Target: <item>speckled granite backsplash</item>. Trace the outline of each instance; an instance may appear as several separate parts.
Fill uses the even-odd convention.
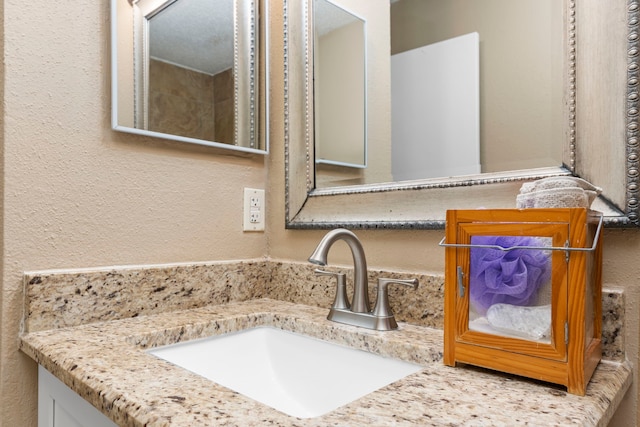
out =
[[[124,267],[91,270],[26,272],[24,276],[25,313],[23,331],[28,332],[80,325],[98,321],[120,319],[237,301],[268,298],[313,306],[329,308],[333,300],[335,285],[332,278],[314,275],[315,265],[262,259],[251,260],[136,267]],[[427,326],[442,329],[443,323],[444,275],[410,274],[369,269],[369,282],[374,285],[378,277],[407,278],[418,277],[420,284],[417,290],[401,287],[392,287],[389,291],[390,302],[397,320],[421,326]],[[621,361],[624,357],[624,299],[621,291],[605,290],[603,294],[603,358]],[[375,301],[375,286],[370,286],[370,298]],[[347,268],[328,267],[324,270],[338,270],[349,272]]]

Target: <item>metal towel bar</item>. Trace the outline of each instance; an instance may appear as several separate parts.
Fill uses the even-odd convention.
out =
[[[597,246],[603,222],[603,215],[600,216],[594,240],[590,248],[575,248],[569,247],[567,241],[567,246],[562,247],[544,246],[523,246],[517,245],[506,248],[499,245],[463,244],[445,243],[446,236],[439,242],[439,246],[445,247],[468,248],[484,248],[495,249],[503,251],[509,251],[518,249],[545,250],[553,251],[558,250],[570,252],[574,251],[591,252],[595,250]]]

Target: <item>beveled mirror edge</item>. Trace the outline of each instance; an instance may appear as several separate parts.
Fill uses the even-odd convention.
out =
[[[568,140],[564,151],[565,165],[538,175],[534,170],[507,176],[491,174],[469,179],[463,177],[453,182],[409,183],[352,187],[345,190],[330,189],[314,190],[312,135],[309,110],[312,97],[309,72],[310,45],[308,35],[312,29],[308,21],[309,1],[297,2],[283,1],[284,8],[285,94],[285,221],[287,229],[328,229],[340,227],[367,229],[445,229],[444,207],[435,209],[424,201],[434,192],[460,193],[459,189],[473,186],[476,202],[486,202],[476,193],[483,193],[493,196],[509,187],[508,201],[502,197],[492,198],[491,204],[512,203],[522,182],[554,175],[567,175],[575,171],[576,149],[576,122],[575,118],[576,100],[576,0],[565,0],[565,66],[567,71],[565,123]],[[630,0],[628,6],[628,45],[626,169],[627,173],[625,213],[621,211],[604,197],[600,197],[595,208],[605,211],[605,227],[639,227],[638,174],[638,82],[640,78],[638,59],[640,48],[638,33],[639,23],[639,8],[637,0]],[[402,199],[422,200],[415,217],[403,214],[401,205],[390,205],[387,200],[374,196],[384,194],[387,199],[392,195],[404,194]],[[458,207],[450,203],[452,194],[438,201],[452,209]],[[306,30],[303,35],[294,30]]]
[[[234,50],[245,48],[246,55],[234,55],[234,65],[241,65],[242,71],[236,76],[234,95],[237,107],[238,102],[249,105],[250,111],[243,114],[238,114],[238,106],[234,113],[237,122],[234,133],[236,142],[245,137],[245,132],[251,140],[251,145],[264,145],[264,148],[248,147],[217,142],[157,132],[121,125],[118,116],[119,108],[118,85],[118,40],[117,23],[118,17],[117,4],[118,0],[111,0],[110,10],[111,76],[111,126],[113,130],[126,133],[212,147],[227,150],[231,153],[269,155],[269,140],[267,136],[261,136],[259,130],[259,118],[261,114],[268,119],[268,105],[261,113],[259,94],[263,91],[264,98],[268,100],[268,80],[265,79],[264,89],[259,88],[259,70],[260,56],[258,48],[259,44],[260,0],[233,0],[238,4],[237,11],[243,21],[243,25],[238,25],[238,19],[235,19],[236,43]],[[268,55],[264,54],[265,70],[268,70]],[[268,39],[264,43],[268,50]],[[245,130],[238,132],[241,125]],[[239,85],[240,78],[243,83]]]

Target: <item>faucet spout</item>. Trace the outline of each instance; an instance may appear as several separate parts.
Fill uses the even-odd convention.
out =
[[[369,300],[368,289],[367,266],[363,247],[356,235],[351,231],[344,229],[336,229],[327,233],[322,239],[315,250],[309,258],[310,262],[320,265],[326,265],[328,252],[331,247],[336,241],[341,240],[345,241],[348,245],[352,253],[354,265],[354,292],[351,304],[351,311],[355,313],[370,313],[371,309]]]

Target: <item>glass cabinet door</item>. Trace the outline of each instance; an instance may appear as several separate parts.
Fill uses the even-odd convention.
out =
[[[496,348],[523,351],[534,351],[541,357],[562,359],[566,356],[565,329],[567,314],[567,261],[565,251],[550,249],[564,247],[568,236],[568,224],[549,223],[505,224],[463,223],[459,225],[460,237],[469,247],[459,250],[458,261],[458,281],[457,340]]]

